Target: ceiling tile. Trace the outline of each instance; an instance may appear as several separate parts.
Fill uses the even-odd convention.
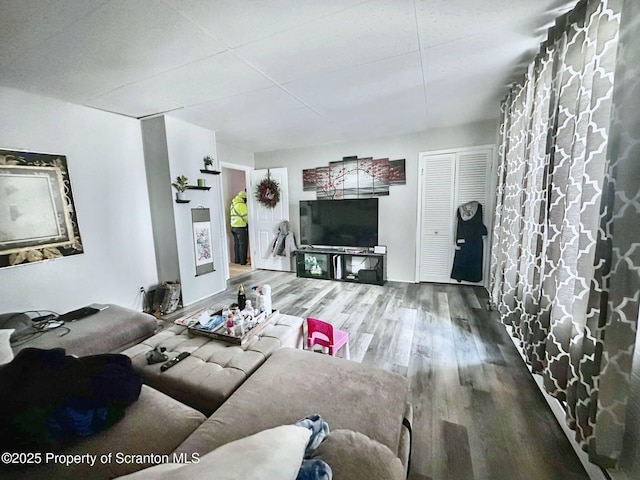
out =
[[[527,52],[532,43],[530,38],[518,34],[511,35],[508,42],[504,42],[499,34],[488,33],[476,35],[472,42],[452,41],[425,50],[422,54],[422,59],[425,81],[437,80],[443,78],[454,78],[467,77],[471,74],[493,73],[497,70],[507,75],[514,64],[517,63],[523,52]],[[493,86],[496,89],[501,89],[507,86],[506,79]],[[531,51],[531,58],[535,57],[535,51]]]
[[[151,94],[158,99],[168,100],[176,104],[187,106],[208,102],[215,99],[232,96],[253,90],[259,90],[273,86],[273,83],[228,51],[126,86],[92,99],[89,103],[93,105],[106,99],[124,110],[129,108],[129,99],[137,95],[144,96]],[[147,113],[133,115],[139,117]]]
[[[413,4],[412,0],[376,0],[323,18],[237,49],[238,53],[278,82],[286,82],[314,75],[333,71],[418,50],[418,45]]]
[[[458,0],[430,0],[416,2],[416,13],[421,45],[423,49],[464,38],[472,38],[479,34],[500,33],[507,42],[505,36],[510,32],[534,31],[536,27],[544,24],[556,16],[560,5],[575,4],[576,0]]]
[[[161,2],[150,0],[113,0],[77,22],[72,29],[68,29],[49,39],[46,46],[28,53],[14,63],[15,68],[3,75],[3,84],[81,103],[86,99],[172,68],[221,52],[225,48],[209,36],[197,30],[170,7]]]
[[[233,48],[262,39],[363,3],[369,0],[261,0],[219,0],[214,2],[198,0],[167,0],[172,4],[187,18],[202,27],[224,42],[227,46]]]
[[[278,87],[273,87],[261,90],[215,100],[197,105],[183,111],[175,112],[171,115],[181,117],[187,114],[195,118],[207,119],[210,128],[218,129],[230,125],[244,125],[248,130],[259,125],[277,122],[289,122],[288,114],[305,107],[304,105]]]
[[[259,151],[276,149],[278,143],[292,146],[304,144],[310,137],[316,142],[330,138],[344,138],[332,119],[327,120],[316,113],[278,87],[273,87],[264,90],[220,99],[170,113],[169,115],[216,131],[217,138],[239,145],[253,148]]]
[[[347,114],[356,115],[360,108],[373,108],[390,98],[410,92],[423,92],[421,64],[419,52],[413,52],[408,54],[402,55],[379,61],[344,69],[333,73],[320,75],[288,83],[284,86],[319,112],[330,114]],[[424,94],[419,94],[417,99],[420,104],[424,106]]]
[[[47,8],[41,0],[1,0],[0,5],[0,18],[2,28],[0,28],[0,66],[5,67],[31,49],[42,45],[50,38],[81,19],[89,13],[107,2],[109,0],[56,0],[54,8]]]
[[[104,95],[99,96],[85,102],[84,105],[90,107],[138,118],[171,111],[182,108],[185,106],[170,99],[156,94],[155,92],[147,90],[136,85],[131,85],[114,90]]]
[[[499,118],[499,104],[502,94],[495,89],[495,82],[499,80],[494,77],[477,76],[473,78],[469,76],[462,76],[458,78],[442,78],[435,81],[428,81],[426,85],[427,99],[427,123],[430,128],[441,126],[452,126],[479,121]]]

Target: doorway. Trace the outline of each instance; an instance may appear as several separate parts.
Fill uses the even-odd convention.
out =
[[[230,224],[230,206],[233,198],[241,191],[246,190],[248,195],[250,194],[247,180],[247,176],[251,169],[243,166],[221,163],[222,190],[225,220],[225,228],[226,248],[229,270],[229,278],[244,274],[253,270],[251,259],[251,249],[249,244],[247,259],[247,265],[236,264],[234,256],[234,242]]]

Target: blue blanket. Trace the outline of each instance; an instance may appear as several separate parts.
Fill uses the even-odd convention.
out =
[[[298,421],[295,425],[307,428],[312,432],[306,447],[304,457],[296,480],[332,480],[332,471],[330,466],[322,460],[309,458],[322,441],[329,433],[329,427],[319,414],[313,414]]]

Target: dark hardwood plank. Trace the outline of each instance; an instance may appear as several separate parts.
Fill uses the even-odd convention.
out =
[[[447,460],[447,478],[450,480],[466,480],[475,478],[470,454],[469,441],[466,427],[445,421],[443,423],[443,434],[444,448]]]

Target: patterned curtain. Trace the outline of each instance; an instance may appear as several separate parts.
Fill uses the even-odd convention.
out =
[[[593,462],[609,468],[615,465],[621,452],[630,371],[635,341],[640,287],[639,156],[640,122],[630,118],[638,113],[638,46],[640,39],[637,30],[638,0],[583,0],[569,13],[558,19],[522,81],[513,87],[502,105],[501,139],[497,202],[492,244],[491,287],[492,300],[522,346],[533,372],[542,375],[546,391],[564,403],[568,425],[576,431],[576,438]]]

